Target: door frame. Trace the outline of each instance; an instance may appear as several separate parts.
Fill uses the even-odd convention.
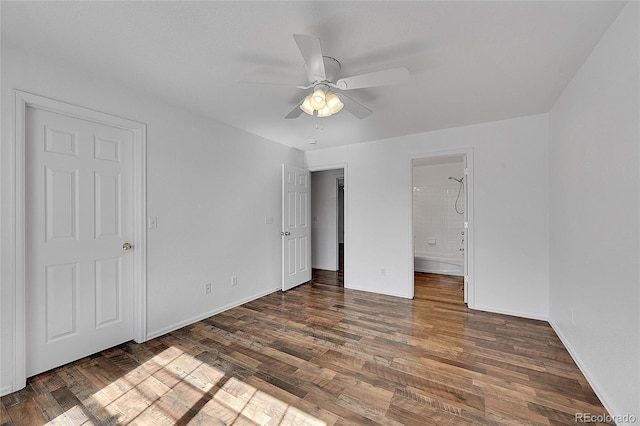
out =
[[[340,217],[342,213],[343,225],[343,237],[344,235],[344,169],[342,177],[335,177],[336,191],[336,271],[340,271],[340,236],[339,227]],[[340,184],[342,180],[343,194],[343,198],[342,209],[340,209],[339,195],[340,189]]]
[[[308,167],[306,168],[311,172],[316,172],[343,169],[343,176],[344,180],[343,184],[344,198],[343,202],[344,230],[344,254],[343,277],[343,284],[344,288],[348,288],[348,246],[348,163],[334,163],[336,164],[323,165]],[[336,223],[336,237],[338,232]]]
[[[26,108],[31,107],[130,131],[133,137],[133,235],[136,248],[133,252],[134,308],[134,320],[133,339],[140,343],[146,341],[146,146],[146,128],[145,124],[18,90],[14,90],[14,105],[13,140],[11,158],[11,175],[9,205],[11,230],[10,241],[10,274],[12,278],[13,310],[12,338],[13,348],[13,357],[11,361],[14,372],[12,380],[12,391],[18,390],[26,386],[26,362],[25,325],[26,319],[25,292],[26,288],[25,275],[26,270],[25,255],[26,244],[25,237],[25,180]]]
[[[467,274],[464,278],[465,282],[464,286],[467,306],[472,309],[475,309],[475,297],[474,286],[475,282],[474,253],[474,222],[473,193],[473,148],[469,147],[463,147],[455,149],[420,153],[410,155],[408,160],[409,182],[410,183],[408,187],[410,208],[409,209],[409,239],[408,243],[410,286],[410,298],[414,297],[415,286],[414,273],[414,250],[413,227],[413,161],[419,159],[445,157],[466,157],[465,186],[467,220],[468,226],[465,230],[465,263],[464,268]]]

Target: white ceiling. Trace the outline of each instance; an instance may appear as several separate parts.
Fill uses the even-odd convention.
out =
[[[27,50],[117,81],[131,88],[283,144],[304,150],[324,148],[546,112],[625,4],[609,1],[459,2],[455,1],[257,2],[12,2],[2,1],[2,43],[8,47]],[[313,34],[321,38],[324,54],[342,62],[341,77],[405,65],[412,74],[407,84],[349,91],[349,95],[375,112],[361,121],[345,111],[324,120],[302,114],[298,119],[285,121],[284,117],[306,93],[294,86],[307,83],[301,56],[293,39],[293,33]],[[248,79],[279,81],[290,85],[260,85],[236,83]]]

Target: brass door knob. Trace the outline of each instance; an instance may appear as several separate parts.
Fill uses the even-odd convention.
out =
[[[122,247],[124,251],[131,250],[133,248],[132,244],[128,242],[125,242]]]

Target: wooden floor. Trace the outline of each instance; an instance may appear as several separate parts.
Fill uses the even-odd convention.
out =
[[[26,389],[3,397],[0,407],[1,425],[78,424],[112,425],[117,424],[162,425],[178,424],[227,425],[381,424],[386,425],[546,425],[575,424],[575,413],[606,414],[604,409],[548,323],[468,310],[463,303],[460,279],[443,276],[416,273],[416,299],[410,300],[345,289],[325,276],[319,282],[313,281],[285,293],[277,292],[142,344],[127,343],[31,378]]]

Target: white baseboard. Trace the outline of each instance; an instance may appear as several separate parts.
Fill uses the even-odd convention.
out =
[[[455,272],[444,272],[433,269],[417,267],[414,266],[414,272],[426,273],[430,273],[442,275],[459,276],[464,276],[464,274],[463,273]]]
[[[316,269],[328,271],[334,272],[338,270],[337,266],[336,268],[335,268],[325,265],[312,265],[312,269]]]
[[[390,292],[374,291],[370,289],[366,288],[362,288],[358,287],[344,285],[346,289],[361,291],[371,293],[384,295],[389,296],[398,297],[406,299],[410,299],[409,298],[407,294],[402,294]]]
[[[190,318],[155,331],[147,333],[146,340],[150,340],[176,330],[183,327],[194,323],[236,307],[272,293],[281,290],[280,286],[260,293],[238,301],[233,302],[224,306],[215,309]]]
[[[543,321],[548,322],[548,317],[543,315],[537,314],[526,313],[494,309],[478,305],[469,305],[470,309],[499,314],[512,316],[529,319]]]
[[[600,386],[581,359],[577,352],[574,350],[569,341],[558,326],[553,321],[549,320],[548,322],[565,347],[576,364],[588,382],[603,405],[610,415],[614,416],[619,413],[607,397]]]

